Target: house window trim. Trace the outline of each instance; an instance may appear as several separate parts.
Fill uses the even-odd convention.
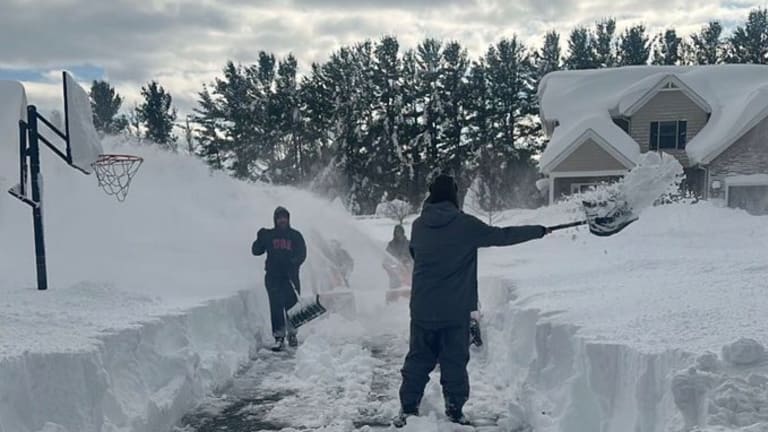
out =
[[[667,80],[661,87],[658,91],[662,92],[677,91],[682,91],[682,90],[675,82],[671,80]]]
[[[656,126],[656,138],[655,149],[654,144],[651,141],[654,134],[649,132],[648,141],[648,150],[660,152],[666,150],[685,150],[688,143],[688,125],[689,121],[687,118],[675,120],[652,120],[649,125],[649,131],[653,126],[655,122]],[[675,122],[675,147],[671,148],[660,148],[660,139],[661,123],[671,123]],[[680,122],[686,122],[686,137],[685,142],[681,148],[680,141]]]
[[[622,170],[609,170],[587,171],[565,171],[551,172],[549,175],[549,205],[553,204],[555,199],[554,192],[554,188],[556,179],[566,177],[596,177],[613,176],[624,177],[629,173],[630,169],[629,168]]]
[[[597,182],[587,182],[583,183],[571,183],[570,186],[570,194],[572,195],[580,193],[583,193],[583,191],[579,190],[583,187],[595,187],[599,185],[599,183]]]

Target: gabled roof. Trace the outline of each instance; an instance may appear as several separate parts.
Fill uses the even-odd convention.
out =
[[[640,155],[639,147],[635,141],[621,129],[614,124],[609,115],[588,117],[568,128],[557,127],[540,160],[541,171],[548,174],[561,163],[584,143],[587,139],[591,139],[618,161],[629,169],[634,166]]]
[[[768,65],[711,65],[707,66],[633,66],[605,69],[552,72],[543,78],[539,87],[540,114],[544,122],[559,124],[551,138],[552,151],[548,147],[541,159],[542,168],[547,165],[569,144],[558,143],[565,135],[560,129],[567,130],[570,137],[575,138],[586,129],[580,131],[572,129],[586,126],[585,119],[603,116],[606,129],[611,118],[632,113],[643,100],[651,97],[668,82],[674,83],[706,111],[712,113],[705,127],[686,144],[686,151],[692,163],[708,163],[768,115]],[[628,143],[616,144],[612,138],[605,137],[615,147],[623,147]],[[639,154],[639,145],[634,144]]]
[[[618,105],[618,113],[629,118],[644,106],[658,93],[667,89],[674,89],[682,92],[706,113],[711,113],[712,109],[708,102],[700,95],[692,89],[674,74],[667,74],[661,76],[654,74],[642,80],[625,91]]]

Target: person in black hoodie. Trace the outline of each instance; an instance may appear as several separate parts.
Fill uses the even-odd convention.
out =
[[[470,423],[463,414],[463,407],[469,396],[469,380],[466,367],[469,360],[469,331],[470,313],[478,306],[477,281],[477,267],[478,247],[507,246],[543,237],[548,232],[544,226],[492,227],[458,209],[457,187],[453,177],[441,174],[432,183],[420,216],[413,222],[410,247],[414,262],[410,310],[411,318],[409,348],[402,370],[402,383],[399,391],[401,411],[392,424],[397,427],[405,426],[408,416],[416,415],[431,372],[439,362],[446,414],[450,421],[462,424]]]
[[[405,234],[404,227],[399,224],[394,227],[393,234],[393,239],[388,244],[386,248],[387,252],[394,257],[405,266],[410,267],[412,263],[412,258],[409,251],[409,241]]]
[[[290,226],[290,215],[287,209],[278,206],[274,212],[274,229],[263,228],[258,231],[257,238],[252,245],[252,254],[258,256],[267,253],[267,257],[265,265],[265,284],[269,299],[272,330],[275,341],[275,345],[272,349],[276,351],[284,350],[284,341],[287,333],[289,346],[294,347],[298,344],[296,329],[292,328],[286,318],[286,311],[298,302],[297,294],[301,291],[299,273],[300,267],[306,258],[306,245],[302,234]]]

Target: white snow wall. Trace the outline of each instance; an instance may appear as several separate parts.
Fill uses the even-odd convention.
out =
[[[555,314],[546,314],[525,307],[524,302],[517,301],[513,282],[498,278],[481,279],[481,301],[484,306],[503,305],[485,315],[486,334],[490,373],[498,378],[501,395],[509,405],[511,415],[521,416],[536,432],[657,432],[683,429],[683,415],[676,406],[672,391],[672,378],[683,368],[691,363],[695,356],[681,351],[669,351],[657,353],[644,353],[620,343],[588,341],[580,337],[575,326],[558,323],[551,319]],[[519,430],[527,430],[523,424]]]
[[[34,432],[53,429],[58,432],[150,432],[167,431],[209,391],[227,382],[261,338],[261,310],[255,290],[193,308],[182,314],[165,316],[136,327],[104,335],[92,350],[79,352],[43,354],[29,353],[19,357],[0,360],[0,387],[4,396],[0,401],[0,432]]]

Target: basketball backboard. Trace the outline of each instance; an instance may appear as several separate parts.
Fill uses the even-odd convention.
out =
[[[93,172],[93,164],[103,152],[100,139],[93,123],[93,118],[90,100],[88,94],[66,70],[63,74],[65,110],[65,133],[68,138],[67,153],[72,165],[87,173]]]
[[[20,195],[26,191],[27,183],[27,176],[20,164],[20,151],[20,138],[19,121],[26,118],[27,99],[24,87],[20,82],[0,80],[0,190],[4,190],[10,187],[15,182],[13,173],[20,171],[19,182],[14,188]]]

